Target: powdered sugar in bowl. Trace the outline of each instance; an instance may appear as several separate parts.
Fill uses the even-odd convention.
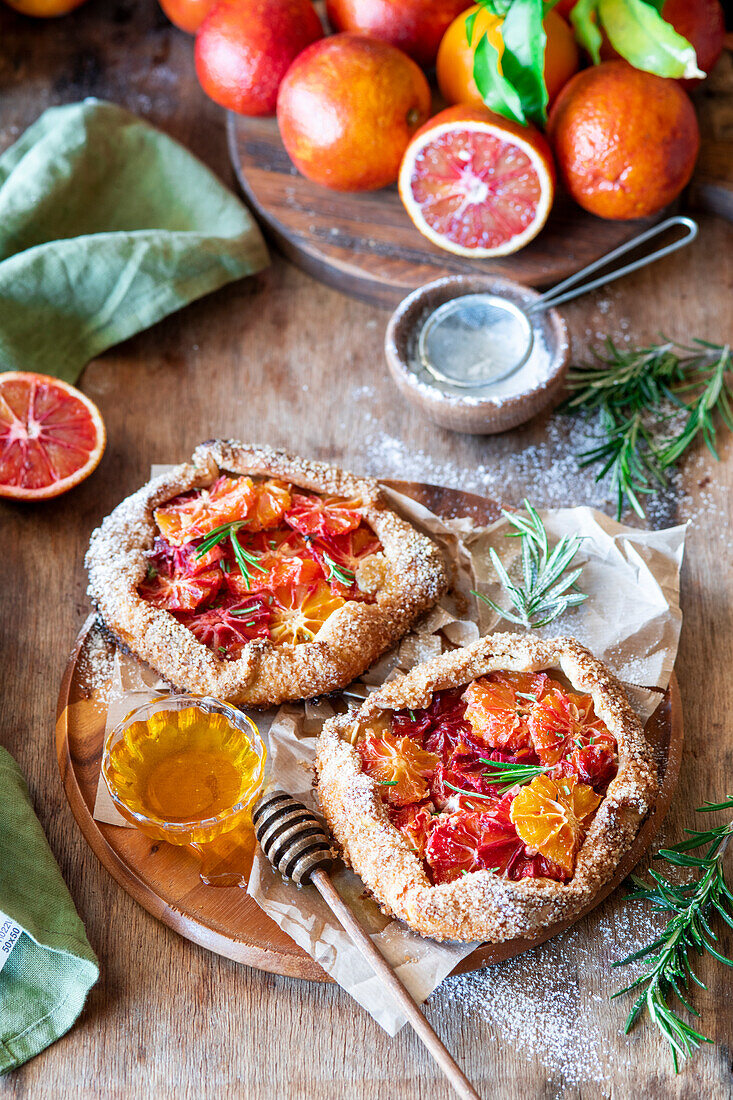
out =
[[[446,277],[419,288],[403,300],[390,319],[386,333],[385,350],[390,373],[403,395],[439,426],[466,433],[491,434],[506,431],[532,418],[555,398],[562,387],[569,363],[570,347],[566,323],[557,310],[551,308],[533,316],[531,347],[523,361],[502,370],[500,349],[482,346],[481,310],[490,309],[493,295],[516,308],[517,317],[523,317],[541,294],[511,280],[487,275]],[[456,310],[457,324],[431,328],[431,323],[450,302],[465,298],[466,310]],[[485,382],[473,378],[471,362],[496,353]],[[426,351],[447,368],[426,367]]]

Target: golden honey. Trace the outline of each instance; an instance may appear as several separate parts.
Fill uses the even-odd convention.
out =
[[[111,795],[123,815],[150,836],[177,844],[193,844],[198,848],[250,820],[250,808],[260,788],[264,768],[265,750],[254,726],[245,716],[213,701],[181,699],[178,705],[166,705],[165,699],[138,709],[109,737],[102,770]]]

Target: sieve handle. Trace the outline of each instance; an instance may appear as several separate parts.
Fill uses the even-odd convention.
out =
[[[698,233],[698,224],[693,219],[680,215],[669,218],[613,250],[548,290],[527,309],[528,314],[535,314],[573,299],[589,291],[605,285],[627,274],[643,267],[679,249],[694,240]],[[674,227],[683,227],[687,230],[683,236],[655,251],[647,254],[630,263],[588,282],[583,281],[590,275],[646,242],[655,238]]]

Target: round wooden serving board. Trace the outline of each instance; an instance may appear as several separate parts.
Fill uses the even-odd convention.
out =
[[[85,650],[96,628],[91,615],[72,650],[60,690],[57,712],[56,747],[61,776],[71,809],[90,847],[121,886],[148,911],[183,936],[226,957],[266,971],[310,980],[331,980],[320,967],[279,929],[240,888],[212,888],[200,883],[197,862],[183,849],[152,841],[137,830],[95,822],[92,815],[100,770],[106,715],[105,705],[84,683]],[[681,701],[674,674],[669,689],[646,728],[660,764],[660,797],[614,877],[580,916],[594,907],[627,876],[649,846],[667,812],[679,773],[683,736]],[[494,501],[457,490],[415,483],[391,481],[385,483],[411,496],[443,517],[470,516],[479,524],[489,523],[499,516],[499,507]],[[488,945],[478,948],[457,967],[457,971],[471,970],[510,958],[557,934],[572,923],[552,926],[532,940],[516,940],[500,945]]]
[[[494,274],[508,277],[527,285],[545,287],[566,278],[659,220],[662,215],[626,222],[605,221],[584,211],[564,194],[558,192],[548,223],[535,240],[516,254],[496,260],[471,260],[442,251],[418,232],[406,213],[395,187],[357,194],[336,192],[311,182],[298,174],[282,144],[275,119],[245,117],[229,112],[227,126],[230,159],[240,185],[250,205],[282,252],[294,263],[319,280],[353,296],[390,309],[416,288],[448,274]]]

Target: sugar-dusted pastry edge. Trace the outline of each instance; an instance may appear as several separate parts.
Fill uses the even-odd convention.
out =
[[[589,904],[612,875],[635,838],[642,821],[653,805],[657,791],[656,771],[644,732],[618,680],[586,649],[572,638],[561,637],[546,641],[509,633],[490,635],[469,646],[437,657],[371,694],[356,714],[335,716],[326,723],[316,745],[317,794],[330,827],[347,860],[383,908],[421,934],[439,940],[502,942],[518,938],[530,938],[549,926],[572,919]],[[525,879],[515,882],[483,870],[468,874],[451,883],[431,886],[422,863],[389,818],[375,781],[363,772],[361,758],[348,739],[355,723],[375,717],[380,711],[428,706],[435,691],[459,686],[494,670],[538,671],[560,669],[575,689],[591,694],[596,712],[616,739],[619,747],[619,770],[595,816],[579,852],[573,878],[566,884],[547,879]]]

